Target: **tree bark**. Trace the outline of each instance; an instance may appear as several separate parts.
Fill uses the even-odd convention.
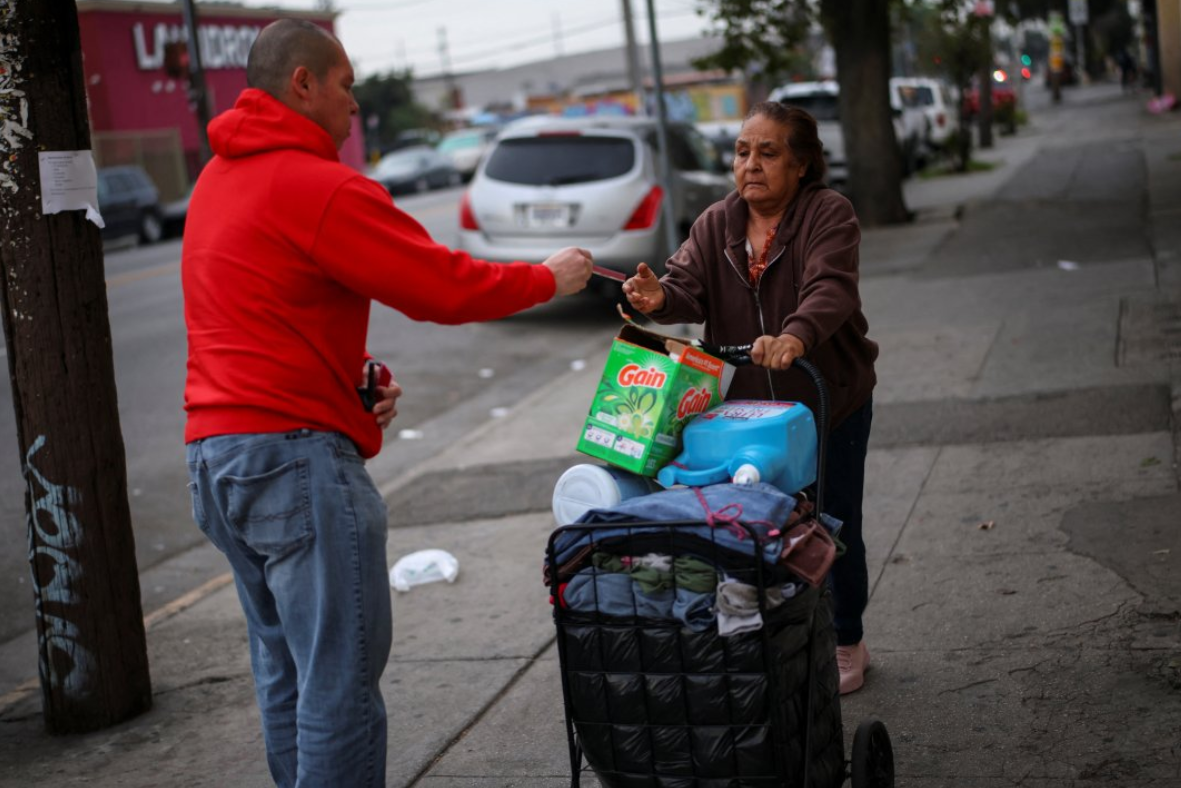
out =
[[[891,72],[889,0],[822,0],[822,12],[835,51],[840,92],[839,102],[852,201],[863,226],[874,226],[903,223],[911,219],[902,194],[903,162],[893,126],[888,83]]]
[[[70,0],[0,0],[0,221],[0,295],[22,466],[26,482],[26,507],[45,724],[54,733],[89,731],[112,725],[151,707],[151,694],[145,638],[127,493],[125,458],[117,404],[100,235],[79,209],[44,215],[38,151],[89,151],[90,143],[76,4]]]

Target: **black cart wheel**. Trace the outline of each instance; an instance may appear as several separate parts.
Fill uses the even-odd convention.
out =
[[[894,763],[892,745],[885,725],[876,719],[864,720],[858,727],[853,738],[851,761],[851,774],[852,788],[894,788]]]

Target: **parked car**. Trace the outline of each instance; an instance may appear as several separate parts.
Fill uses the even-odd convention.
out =
[[[381,183],[392,195],[410,193],[422,193],[434,188],[459,185],[463,179],[449,157],[430,147],[421,146],[397,150],[381,158],[369,173],[369,177]]]
[[[1014,90],[1010,85],[999,83],[994,83],[991,88],[992,102],[994,114],[1001,108],[1010,107],[1015,107],[1016,101],[1016,95]],[[963,100],[965,112],[968,117],[974,117],[980,110],[979,88],[972,87],[965,91]]]
[[[160,212],[163,228],[163,235],[167,238],[182,236],[187,215],[188,208],[193,189],[191,185],[183,197],[165,204],[161,207]]]
[[[901,87],[912,89],[916,103],[921,109],[924,115],[923,138],[926,146],[930,149],[944,148],[951,136],[959,126],[959,112],[954,89],[942,80],[929,77],[898,77],[891,80]]]
[[[448,156],[465,181],[470,180],[497,134],[498,129],[487,127],[475,127],[451,132],[444,136],[437,146],[438,151]]]
[[[892,77],[889,81],[890,100],[894,119],[896,135],[902,152],[905,174],[913,173],[923,166],[928,156],[926,131],[927,121],[923,107],[919,100],[916,88],[899,77]]]
[[[624,117],[527,118],[502,131],[461,200],[459,246],[479,259],[539,262],[561,247],[577,246],[591,250],[598,265],[631,274],[642,260],[659,273],[671,251],[666,247],[663,203],[668,197],[658,178],[656,122],[652,119]],[[689,124],[668,124],[668,135],[676,237],[685,238],[693,221],[708,207],[735,188],[714,147]]]
[[[387,153],[410,147],[422,146],[435,147],[441,139],[440,133],[432,129],[419,128],[406,130],[399,132],[394,141],[382,153]]]
[[[706,121],[695,123],[696,127],[714,146],[717,151],[722,163],[727,169],[731,168],[735,154],[735,147],[737,139],[741,131],[743,120],[724,120],[722,121]]]
[[[97,194],[100,212],[105,225],[100,235],[105,242],[150,243],[158,242],[163,236],[158,190],[148,174],[140,167],[131,164],[102,168],[97,171]]]

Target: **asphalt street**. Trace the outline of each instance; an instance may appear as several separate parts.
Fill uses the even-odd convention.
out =
[[[454,327],[417,323],[379,304],[371,310],[369,351],[389,364],[406,392],[399,404],[399,417],[387,438],[405,449],[386,452],[373,473],[386,483],[418,460],[438,451],[461,434],[564,371],[612,331],[617,318],[606,302],[588,295],[549,304],[507,320]],[[192,524],[183,451],[183,389],[186,352],[179,275],[180,239],[149,246],[108,251],[105,256],[119,408],[128,468],[128,489],[139,571],[146,572],[203,545],[205,539]],[[0,379],[0,519],[0,644],[32,630],[34,623],[27,548],[25,501],[9,376]],[[217,558],[198,551],[177,572],[156,572],[142,588],[145,613],[158,608],[225,571]],[[450,244],[455,241],[460,188],[397,199],[440,242]],[[276,381],[275,386],[299,386],[299,381]]]

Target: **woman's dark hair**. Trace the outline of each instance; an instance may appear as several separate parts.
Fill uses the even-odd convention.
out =
[[[816,120],[810,113],[798,107],[788,105],[775,101],[768,101],[755,104],[746,115],[745,120],[761,115],[775,122],[787,130],[787,145],[796,159],[808,166],[800,181],[801,185],[822,181],[827,171],[827,166],[823,151],[823,145],[819,139]]]

